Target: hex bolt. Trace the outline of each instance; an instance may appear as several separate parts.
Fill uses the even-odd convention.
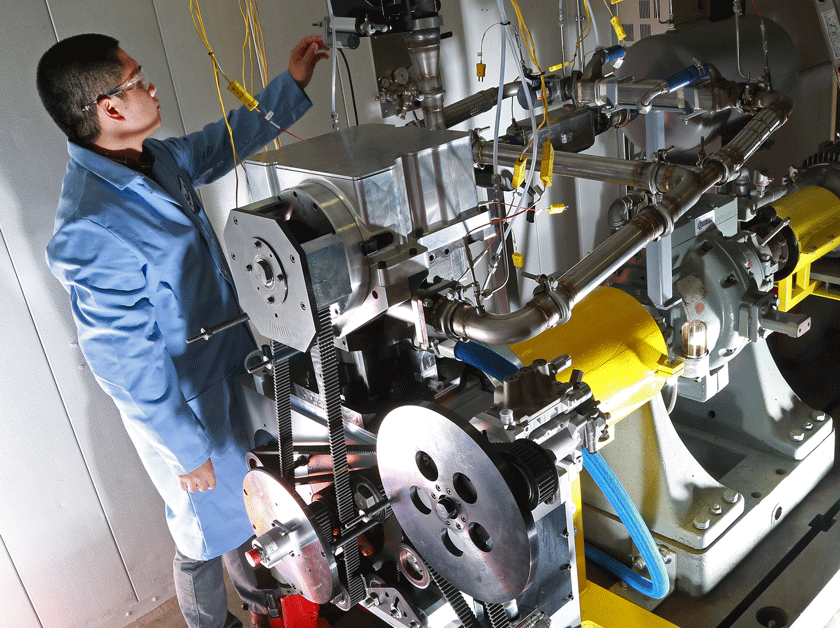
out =
[[[826,419],[826,415],[825,413],[821,411],[815,410],[816,411],[812,412],[812,419],[818,422],[824,422]]]
[[[708,516],[704,514],[702,514],[695,517],[693,521],[693,525],[696,529],[701,530],[707,530],[710,526],[711,522]]]
[[[802,430],[809,431],[813,429],[813,424],[811,421],[807,421],[801,424]]]
[[[672,553],[665,548],[661,547],[659,549],[660,554],[662,557],[663,561],[666,565],[672,562]]]
[[[799,429],[795,429],[790,431],[789,436],[791,440],[795,442],[799,442],[803,441],[805,436],[803,431]]]
[[[641,556],[636,556],[633,561],[633,568],[639,571],[644,571],[646,568],[646,564],[644,560]]]
[[[722,513],[722,507],[719,503],[714,503],[709,509],[710,514],[719,515]]]
[[[727,503],[734,504],[738,502],[741,497],[740,493],[732,489],[725,489],[722,493],[722,497]]]

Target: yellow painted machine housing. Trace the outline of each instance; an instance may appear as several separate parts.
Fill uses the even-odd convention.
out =
[[[600,286],[576,306],[569,321],[544,332],[535,338],[510,347],[525,365],[539,358],[550,360],[567,353],[572,359],[572,367],[557,375],[558,380],[568,381],[572,368],[584,372],[583,381],[590,386],[603,411],[611,413],[610,423],[616,422],[660,393],[666,379],[681,372],[683,364],[668,365],[666,343],[657,323],[638,301],[622,290]]]
[[[840,244],[840,199],[830,191],[816,186],[809,186],[785,196],[772,204],[781,219],[790,218],[789,226],[793,231],[799,243],[799,260],[793,273],[782,281],[777,282],[779,301],[779,310],[786,312],[811,294],[840,301],[840,295],[829,293],[821,282],[811,279],[811,264],[835,248]]]

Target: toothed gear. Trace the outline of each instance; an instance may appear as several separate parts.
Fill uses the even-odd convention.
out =
[[[840,141],[834,141],[825,143],[819,147],[819,152],[809,157],[803,161],[802,169],[806,169],[814,165],[823,164],[840,163]]]
[[[553,454],[536,443],[526,439],[520,439],[504,446],[500,453],[507,462],[513,464],[526,479],[530,489],[528,507],[533,510],[538,504],[546,501],[553,496],[558,487],[558,475],[555,467]]]
[[[333,537],[334,526],[333,517],[328,506],[324,500],[315,500],[308,507],[311,518],[313,522],[323,534],[328,541],[332,541]]]

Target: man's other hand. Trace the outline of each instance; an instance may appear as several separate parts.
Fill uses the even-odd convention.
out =
[[[209,457],[201,466],[186,474],[178,476],[180,487],[183,491],[188,491],[192,493],[197,491],[202,492],[216,488],[216,480],[213,465]]]
[[[324,43],[322,37],[317,35],[313,35],[305,38],[300,41],[293,50],[290,57],[289,70],[290,74],[301,89],[305,89],[311,80],[316,63],[321,60],[329,57],[325,52],[320,51],[330,50]]]

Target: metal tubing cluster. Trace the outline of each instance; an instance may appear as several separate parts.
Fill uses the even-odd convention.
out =
[[[568,321],[576,304],[648,244],[672,232],[675,222],[709,190],[734,178],[744,164],[776,130],[786,122],[792,110],[792,101],[782,93],[768,92],[761,100],[762,110],[721,150],[707,158],[700,169],[692,169],[656,162],[635,162],[596,156],[557,152],[554,163],[554,174],[626,185],[663,195],[656,204],[643,210],[566,273],[540,277],[540,285],[532,299],[519,310],[503,315],[491,314],[478,307],[454,300],[438,299],[428,313],[427,320],[438,330],[453,338],[496,344],[513,344],[535,336],[556,325]],[[487,164],[492,158],[492,145],[478,139],[472,147],[476,163]],[[499,146],[499,162],[511,167],[521,155],[521,148]]]

